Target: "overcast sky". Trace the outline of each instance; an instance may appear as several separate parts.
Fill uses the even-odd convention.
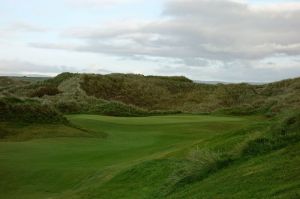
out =
[[[113,72],[130,73],[139,73],[147,75],[184,75],[195,80],[240,82],[245,81],[273,81],[300,76],[300,1],[290,0],[121,0],[0,0],[0,75],[15,74],[27,75],[31,74],[54,75],[65,71],[78,72],[99,73],[104,74]]]

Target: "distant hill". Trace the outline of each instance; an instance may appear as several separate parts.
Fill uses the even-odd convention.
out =
[[[217,81],[208,81],[194,80],[195,83],[210,84],[214,85],[219,84],[234,84],[233,82]],[[268,84],[265,82],[242,82],[245,83],[253,85],[259,85]]]
[[[177,111],[191,113],[206,113],[249,114],[263,113],[271,116],[288,110],[298,109],[300,105],[300,78],[291,79],[267,84],[259,84],[241,83],[237,84],[229,83],[207,83],[195,82],[185,77],[179,76],[149,76],[130,74],[110,74],[106,75],[88,74],[63,73],[53,78],[29,79],[2,77],[0,82],[2,85],[6,82],[9,87],[1,90],[0,94],[3,96],[9,96],[25,98],[32,98],[51,105],[55,107],[64,113],[67,112],[88,112],[103,113],[103,104],[114,106],[118,103],[123,104],[116,107],[130,106],[127,110],[131,110],[146,112],[152,111],[172,112]]]

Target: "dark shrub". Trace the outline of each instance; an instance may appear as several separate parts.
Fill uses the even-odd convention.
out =
[[[51,86],[44,86],[42,87],[41,87],[31,93],[30,97],[42,97],[46,95],[51,96],[53,96],[58,94],[61,92],[58,89],[58,88]]]

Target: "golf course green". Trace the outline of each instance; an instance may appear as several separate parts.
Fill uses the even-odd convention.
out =
[[[221,154],[231,153],[233,158],[239,156],[245,142],[261,135],[272,122],[260,117],[231,117],[200,115],[181,115],[138,117],[114,117],[82,114],[66,116],[72,123],[93,133],[88,136],[81,135],[71,136],[50,136],[24,140],[6,140],[0,142],[0,199],[27,199],[100,198],[197,198],[297,198],[297,193],[291,190],[299,189],[299,167],[295,165],[299,160],[299,147],[298,143],[276,151],[258,156],[232,159],[204,175],[197,179],[176,181],[177,173],[187,164],[186,157],[193,151],[200,151],[204,154],[212,153]],[[49,127],[38,126],[44,132]],[[72,127],[67,131],[76,131]]]

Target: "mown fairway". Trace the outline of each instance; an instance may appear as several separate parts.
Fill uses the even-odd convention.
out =
[[[105,138],[95,135],[95,137],[68,137],[36,139],[19,142],[10,141],[0,142],[0,198],[8,199],[13,198],[19,199],[46,198],[153,198],[160,197],[155,193],[161,188],[157,187],[166,180],[177,160],[181,158],[192,148],[196,147],[223,150],[231,150],[233,146],[250,136],[255,136],[258,132],[244,130],[259,125],[265,125],[265,122],[257,118],[246,118],[207,116],[184,115],[129,118],[86,115],[73,115],[67,117],[75,124],[91,130],[96,134],[106,134]],[[225,179],[230,178],[226,170],[212,181],[219,184],[229,186]],[[184,198],[186,193],[199,193],[200,186],[193,186],[175,195],[180,195],[179,199]],[[225,190],[230,194],[238,191],[236,188],[230,187]],[[213,183],[208,180],[206,190],[212,189]],[[234,165],[234,170],[239,170],[239,165]],[[258,159],[246,164],[253,165]],[[251,175],[251,170],[247,172],[247,175]],[[271,155],[268,160],[273,160]],[[258,170],[263,168],[254,168]]]

